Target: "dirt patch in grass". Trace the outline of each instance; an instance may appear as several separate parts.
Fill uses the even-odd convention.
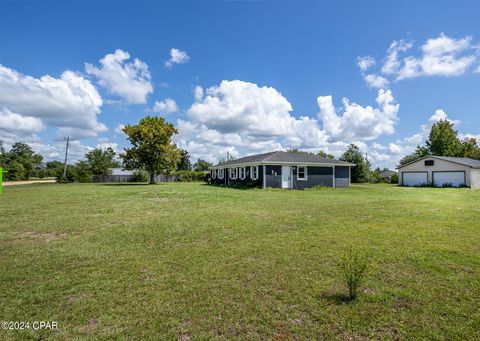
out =
[[[52,242],[53,241],[65,238],[68,235],[65,233],[61,233],[51,232],[43,233],[35,231],[27,231],[20,234],[18,239],[38,239],[43,240],[48,243]]]

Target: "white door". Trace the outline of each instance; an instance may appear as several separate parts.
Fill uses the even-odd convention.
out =
[[[290,184],[291,182],[291,167],[289,166],[282,166],[282,188],[291,188]]]
[[[465,173],[463,172],[433,172],[433,184],[438,187],[449,186],[457,187],[466,185],[465,184]]]
[[[403,179],[402,184],[405,186],[415,186],[426,185],[428,182],[428,173],[426,172],[404,172],[402,173]]]

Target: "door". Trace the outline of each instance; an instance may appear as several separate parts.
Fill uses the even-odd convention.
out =
[[[449,186],[456,187],[465,186],[465,172],[461,171],[451,172],[439,172],[435,171],[437,172],[433,172],[433,182],[434,186],[438,187],[442,187]]]
[[[282,166],[282,188],[291,188],[291,167],[289,166]]]
[[[428,173],[426,172],[403,172],[402,175],[403,178],[402,183],[405,186],[419,186],[428,184]]]

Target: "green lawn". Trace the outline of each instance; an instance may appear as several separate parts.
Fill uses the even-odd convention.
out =
[[[0,339],[36,338],[71,339],[268,339],[480,339],[480,191],[465,189],[402,188],[388,185],[361,185],[346,189],[325,189],[300,191],[227,189],[196,183],[172,183],[152,186],[90,184],[7,186],[0,200],[0,321],[58,321],[58,331],[0,331]],[[347,304],[340,299],[345,290],[338,276],[337,261],[349,246],[370,253],[374,263],[357,301]]]

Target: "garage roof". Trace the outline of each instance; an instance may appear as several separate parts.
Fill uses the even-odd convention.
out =
[[[480,160],[470,159],[472,158],[460,157],[456,157],[436,156],[426,156],[411,162],[404,165],[398,166],[397,169],[398,169],[402,168],[406,166],[422,160],[426,158],[434,158],[442,160],[459,164],[473,168],[478,169],[480,169]]]

